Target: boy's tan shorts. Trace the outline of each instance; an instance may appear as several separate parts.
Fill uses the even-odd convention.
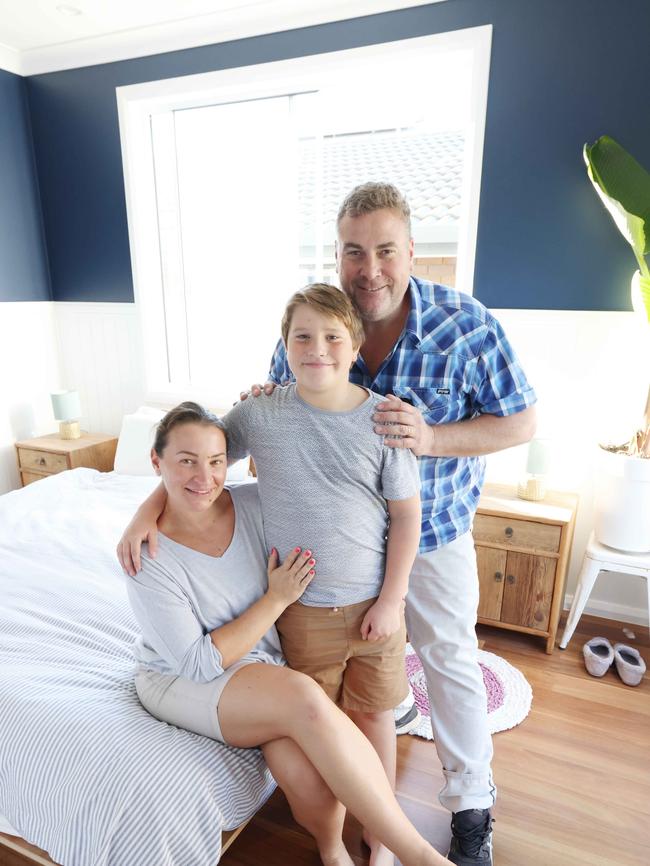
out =
[[[333,608],[311,607],[295,602],[286,609],[276,623],[284,654],[290,667],[311,676],[341,708],[365,712],[378,712],[394,709],[409,693],[405,665],[406,631],[403,614],[401,628],[388,638],[373,642],[362,639],[360,630],[364,615],[377,599],[370,599],[355,604]]]

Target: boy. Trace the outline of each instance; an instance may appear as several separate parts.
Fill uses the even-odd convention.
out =
[[[404,661],[405,633],[403,611],[409,573],[418,548],[420,529],[420,485],[416,459],[410,450],[388,448],[373,430],[372,416],[382,397],[348,381],[348,374],[364,338],[360,319],[346,295],[331,286],[317,283],[294,295],[288,303],[282,323],[282,334],[295,383],[276,390],[264,400],[246,400],[236,405],[224,418],[228,433],[228,456],[237,459],[251,453],[257,466],[266,541],[284,558],[297,536],[310,545],[317,562],[316,575],[299,601],[289,607],[276,623],[288,665],[313,677],[334,701],[340,705],[373,743],[394,785],[396,746],[393,709],[408,693]],[[373,866],[393,863],[391,853],[367,836]]]

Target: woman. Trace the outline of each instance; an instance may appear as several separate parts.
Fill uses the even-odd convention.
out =
[[[276,550],[266,559],[259,504],[253,484],[229,490],[224,487],[226,472],[226,440],[222,422],[195,403],[184,403],[169,412],[158,426],[151,460],[166,489],[167,503],[158,521],[159,549],[155,560],[144,551],[141,571],[129,579],[129,596],[143,634],[135,649],[139,664],[135,683],[142,705],[157,718],[237,747],[260,747],[275,778],[284,791],[296,820],[314,835],[324,866],[354,866],[340,836],[346,807],[408,866],[452,866],[416,832],[398,805],[378,757],[366,738],[310,677],[284,667],[274,623],[280,614],[304,592],[317,566],[310,552],[296,548],[280,566]],[[267,566],[268,588],[263,587],[263,567]]]

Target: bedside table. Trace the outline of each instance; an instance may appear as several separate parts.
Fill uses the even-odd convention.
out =
[[[22,486],[25,486],[46,476],[55,474],[65,470],[80,467],[92,468],[104,472],[112,470],[118,441],[117,437],[96,434],[84,433],[79,439],[71,440],[61,439],[58,434],[51,434],[15,443]]]
[[[575,494],[548,491],[543,500],[535,502],[519,499],[513,486],[486,484],[480,498],[472,530],[476,550],[480,589],[478,622],[546,638],[546,653],[552,653],[564,596],[566,576],[574,530],[578,498]]]

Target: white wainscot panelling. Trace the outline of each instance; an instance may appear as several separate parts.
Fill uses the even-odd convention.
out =
[[[502,324],[538,396],[538,436],[550,437],[553,450],[553,465],[547,481],[549,488],[576,491],[580,498],[572,554],[568,575],[566,605],[571,601],[594,516],[593,495],[599,442],[609,440],[621,442],[629,438],[641,419],[647,394],[650,365],[650,344],[647,328],[635,313],[616,312],[526,310],[494,310],[494,314]],[[586,609],[587,613],[646,624],[648,615],[644,581],[628,575],[616,576],[612,574],[599,577]],[[493,482],[515,483],[525,469],[527,446],[521,446],[488,456],[486,478]]]
[[[79,391],[83,414],[82,427],[92,432],[119,435],[123,414],[134,411],[144,400],[144,387],[140,332],[134,304],[56,302],[54,306],[61,375],[61,388]]]
[[[49,394],[59,387],[59,364],[55,333],[53,304],[49,302],[0,302],[0,494],[20,486],[14,446],[15,441],[55,430],[57,425],[53,419]]]

